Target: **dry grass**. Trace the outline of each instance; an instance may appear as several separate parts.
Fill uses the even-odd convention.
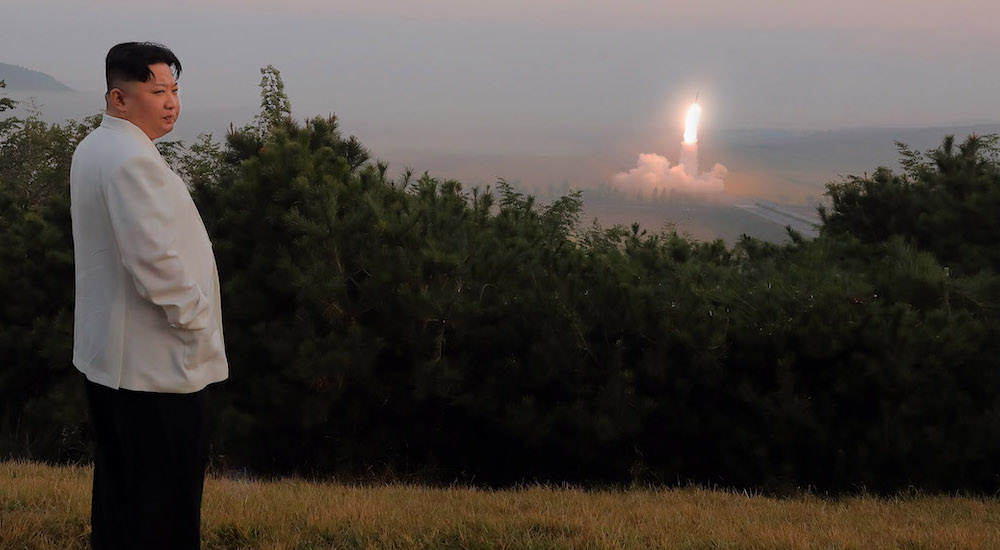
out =
[[[505,491],[390,485],[366,487],[290,479],[274,483],[207,477],[203,507],[203,547],[207,549],[536,549],[848,549],[1000,548],[1000,504],[999,500],[929,496],[889,499],[865,497],[828,500],[805,496],[785,500],[697,489],[590,492],[537,486]],[[88,549],[89,511],[92,471],[90,467],[54,467],[28,462],[0,461],[0,549]]]

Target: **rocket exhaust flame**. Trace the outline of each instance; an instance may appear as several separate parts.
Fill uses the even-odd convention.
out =
[[[689,144],[693,144],[697,143],[697,131],[701,113],[701,107],[696,101],[688,108],[686,118],[684,136],[684,143]]]

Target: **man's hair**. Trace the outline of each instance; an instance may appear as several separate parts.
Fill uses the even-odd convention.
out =
[[[126,82],[145,82],[154,76],[149,66],[153,64],[164,63],[170,67],[175,78],[179,78],[182,69],[179,61],[173,52],[161,44],[150,42],[127,42],[115,45],[109,51],[106,57],[106,79],[108,92]]]

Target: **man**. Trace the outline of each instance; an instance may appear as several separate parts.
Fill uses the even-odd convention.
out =
[[[154,43],[122,43],[111,48],[106,57],[107,107],[101,125],[80,142],[72,158],[70,183],[76,283],[73,364],[84,374],[96,450],[91,515],[91,544],[94,549],[196,549],[200,547],[200,513],[209,432],[209,385],[229,378],[223,341],[218,274],[209,237],[184,182],[163,161],[152,141],[172,131],[180,111],[177,80],[182,66],[171,50]]]

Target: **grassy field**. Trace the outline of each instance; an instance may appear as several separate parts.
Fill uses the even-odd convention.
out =
[[[889,499],[864,497],[829,500],[808,496],[784,499],[697,489],[606,491],[599,492],[537,486],[499,492],[464,488],[430,488],[408,485],[357,486],[289,479],[276,483],[207,477],[203,507],[203,549],[219,549],[571,549],[929,549],[1000,548],[1000,500],[923,496]],[[89,467],[54,467],[28,462],[0,461],[0,549],[89,549],[89,503],[93,470]]]

